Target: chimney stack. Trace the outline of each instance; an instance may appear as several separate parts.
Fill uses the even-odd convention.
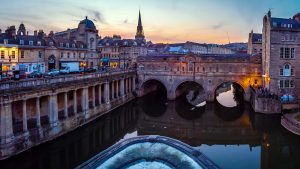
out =
[[[37,36],[38,34],[37,30],[34,31],[34,36]]]

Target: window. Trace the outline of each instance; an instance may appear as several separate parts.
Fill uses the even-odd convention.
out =
[[[280,80],[280,88],[284,88],[284,85],[283,80]]]
[[[25,53],[22,49],[21,54],[21,58],[24,58],[25,54]]]
[[[290,86],[290,81],[289,80],[285,80],[284,86],[285,88],[289,88]]]
[[[294,88],[294,81],[292,79],[290,82],[290,88]]]
[[[72,44],[72,47],[75,48],[76,47],[75,44]]]
[[[42,51],[39,51],[39,55],[38,53],[39,58],[42,58]]]
[[[285,48],[285,58],[290,58],[290,48]]]
[[[66,47],[69,48],[69,43],[68,44],[67,42]]]
[[[290,56],[292,59],[295,58],[295,48],[291,48],[291,56]]]
[[[15,59],[15,53],[16,55],[15,51],[12,51],[12,59]]]
[[[29,41],[29,45],[33,46],[31,45],[33,45],[33,41]]]
[[[39,46],[41,46],[41,41],[38,41],[37,44]]]
[[[180,67],[178,65],[177,70],[178,71],[180,71]]]
[[[287,65],[284,65],[283,70],[283,76],[291,76],[292,74],[292,68],[289,64],[285,64]]]
[[[284,58],[284,48],[280,48],[280,58]]]
[[[8,39],[4,39],[4,44],[7,45],[8,43]]]
[[[60,47],[63,47],[63,43],[60,43]]]
[[[63,58],[63,54],[64,55],[62,51],[61,53],[61,58]]]
[[[73,55],[74,59],[76,57],[76,53],[74,51]]]
[[[283,76],[283,68],[281,68],[280,71],[280,76]]]
[[[20,45],[24,45],[24,40],[20,40]]]
[[[48,45],[53,46],[54,45],[52,41],[48,43],[50,44]]]
[[[69,59],[70,57],[70,53],[68,51],[67,56]]]

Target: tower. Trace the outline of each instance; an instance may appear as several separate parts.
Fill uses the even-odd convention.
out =
[[[139,16],[137,30],[135,38],[137,40],[144,40],[145,38],[143,29],[141,15],[140,10],[139,12]]]

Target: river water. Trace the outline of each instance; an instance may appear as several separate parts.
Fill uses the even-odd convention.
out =
[[[19,169],[62,169],[73,168],[89,159],[122,139],[142,135],[161,135],[177,139],[186,143],[198,149],[203,152],[223,169],[300,169],[300,137],[293,135],[280,126],[280,115],[265,115],[254,113],[248,104],[240,100],[240,93],[235,90],[233,85],[229,86],[223,85],[219,91],[215,103],[209,103],[196,107],[188,103],[186,97],[181,97],[175,101],[167,101],[163,94],[159,92],[150,94],[145,97],[132,101],[99,118],[91,123],[57,139],[33,148],[7,160],[0,162],[0,168]]]

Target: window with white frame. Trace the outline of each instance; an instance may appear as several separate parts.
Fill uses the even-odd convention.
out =
[[[24,40],[20,40],[20,45],[24,45]]]
[[[29,41],[29,45],[33,46],[31,45],[33,45],[33,41]]]
[[[295,57],[295,51],[296,53],[295,48],[280,48],[280,58],[283,59],[294,59]]]

